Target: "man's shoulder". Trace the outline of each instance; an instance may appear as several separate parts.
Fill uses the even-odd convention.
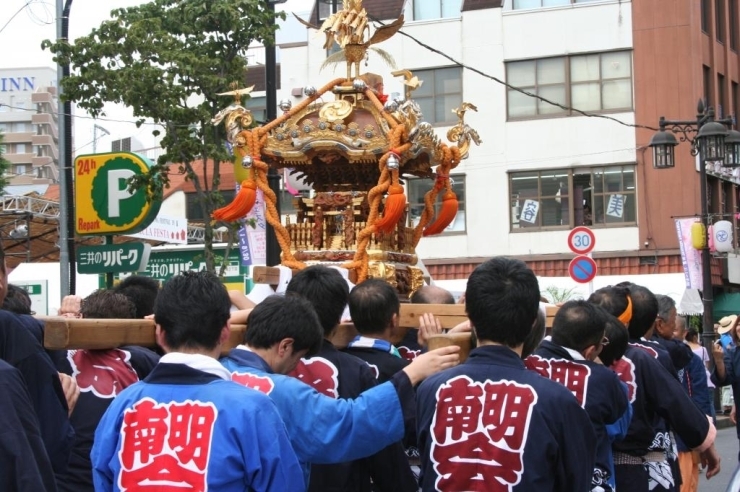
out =
[[[390,363],[397,363],[406,366],[408,362],[401,358],[389,352],[365,347],[349,347],[341,351],[344,353],[360,359],[364,361],[386,361]]]
[[[471,385],[501,384],[524,387],[529,386],[539,395],[547,395],[546,400],[566,398],[575,401],[572,394],[563,386],[540,375],[534,371],[519,368],[502,370],[488,366],[474,366],[467,363],[444,371],[428,378],[422,384],[419,390],[423,388],[427,390],[438,388],[443,385],[449,385],[455,381],[463,381]]]
[[[257,406],[270,401],[269,397],[263,393],[228,380],[218,379],[203,384],[183,385],[181,390],[173,394],[171,388],[163,389],[161,385],[140,381],[123,390],[112,402],[111,407],[118,407],[119,411],[129,408],[140,402],[147,400],[160,404],[183,402],[202,403],[212,403],[218,407],[226,409],[232,406]]]

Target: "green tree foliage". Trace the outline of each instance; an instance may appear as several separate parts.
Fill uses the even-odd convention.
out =
[[[10,169],[11,164],[8,160],[3,157],[4,151],[4,147],[3,140],[4,136],[2,132],[0,132],[0,194],[4,194],[6,186],[10,185],[7,177],[7,173]]]
[[[140,126],[148,118],[162,128],[151,133],[161,137],[164,153],[148,175],[135,177],[130,184],[134,189],[146,185],[154,199],[160,199],[170,173],[186,174],[193,183],[205,218],[224,202],[218,190],[220,162],[232,160],[224,146],[225,138],[223,128],[211,125],[210,119],[231,101],[216,93],[228,91],[232,83],[243,84],[247,67],[246,51],[252,41],[274,42],[274,13],[268,10],[264,0],[156,0],[139,6],[113,10],[110,19],[87,35],[76,39],[74,43],[44,41],[44,47],[50,49],[59,63],[71,65],[71,76],[62,80],[63,96],[95,117],[104,115],[104,105],[110,102],[131,106]],[[214,224],[205,221],[205,260],[209,271],[215,269],[212,247]],[[205,179],[196,175],[192,163],[200,160],[214,163],[212,174]]]

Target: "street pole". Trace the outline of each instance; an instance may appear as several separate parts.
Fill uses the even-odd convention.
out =
[[[277,118],[276,58],[275,42],[274,38],[265,43],[265,64],[266,118],[268,122]],[[268,266],[280,265],[280,248],[276,236],[274,228],[268,223],[266,227],[266,262]],[[277,197],[276,204],[278,218],[280,218],[280,176],[275,168],[269,167],[267,176],[269,187]],[[272,15],[272,23],[275,24],[275,3],[283,3],[267,0],[267,6]]]
[[[708,205],[707,201],[708,189],[706,167],[706,163],[700,153],[699,157],[700,163],[700,185],[701,213],[702,221],[707,235],[704,246],[701,251],[702,271],[702,299],[703,305],[702,328],[702,337],[705,347],[710,350],[715,339],[713,315],[713,290],[711,274],[711,261],[708,236],[709,228]],[[701,120],[698,120],[697,128],[701,128]]]
[[[707,161],[723,160],[725,154],[717,152],[717,146],[724,146],[724,135],[726,128],[734,124],[733,118],[725,118],[715,121],[713,108],[705,106],[704,100],[699,100],[696,120],[667,120],[662,116],[659,123],[660,129],[651,140],[650,146],[654,148],[654,165],[658,168],[674,168],[673,149],[679,143],[672,134],[678,134],[682,142],[691,142],[691,156],[699,156],[700,200],[700,209],[701,221],[705,230],[704,245],[701,249],[702,277],[702,301],[703,305],[702,328],[702,338],[705,347],[710,348],[714,342],[716,334],[714,329],[713,302],[713,291],[711,269],[711,256],[709,248],[709,228],[711,221],[709,216],[708,189],[706,166]],[[719,145],[716,139],[722,135]]]
[[[62,297],[75,293],[74,256],[74,214],[71,202],[73,198],[73,178],[71,158],[71,104],[61,100],[63,94],[62,81],[69,73],[69,66],[58,64],[57,69],[58,132],[59,136],[59,166],[60,170],[59,183],[60,192],[58,225],[59,229],[60,265],[60,288]],[[72,0],[56,0],[56,28],[58,41],[68,41],[69,16]]]

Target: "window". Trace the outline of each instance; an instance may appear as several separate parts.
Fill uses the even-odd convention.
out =
[[[725,78],[722,74],[718,74],[717,77],[717,95],[718,93],[717,102],[718,105],[716,113],[718,118],[723,118],[726,110],[728,109],[726,97],[725,84]]]
[[[409,203],[408,226],[411,227],[416,226],[424,209],[424,196],[434,185],[434,179],[422,178],[411,178],[407,180],[407,191]],[[465,175],[453,175],[450,177],[452,184],[452,188],[457,197],[459,205],[457,215],[450,225],[445,230],[445,232],[465,232],[466,228],[465,215]],[[435,215],[441,207],[441,196],[439,196],[435,206]]]
[[[26,174],[27,170],[26,165],[20,164],[22,165],[16,165],[15,168],[15,174],[18,175],[22,175]]]
[[[513,10],[528,9],[532,9],[545,7],[566,6],[564,5],[589,3],[601,0],[513,0]]]
[[[740,124],[737,120],[740,118],[740,92],[738,88],[738,83],[732,81],[732,94],[734,107],[734,111],[733,113],[736,119],[735,124],[736,128],[738,128]]]
[[[424,121],[441,126],[447,124],[451,125],[457,122],[456,115],[451,111],[462,104],[462,70],[459,66],[426,70],[413,71],[424,83],[412,93],[413,100],[419,105],[424,117]]]
[[[715,22],[716,40],[721,43],[724,43],[725,39],[725,17],[724,0],[715,0]]]
[[[186,215],[189,221],[203,221],[204,219],[200,201],[198,199],[198,194],[193,192],[194,193],[186,193]],[[227,204],[232,201],[236,194],[235,190],[223,190],[220,192],[223,199],[223,205]]]
[[[738,33],[740,21],[738,17],[738,0],[728,0],[728,10],[729,8],[728,16],[730,21],[729,24],[729,31],[730,49],[737,51],[738,47]]]
[[[260,97],[251,97],[247,99],[245,104],[245,108],[251,111],[254,121],[261,123],[267,122],[266,103],[266,96]]]
[[[600,227],[635,225],[636,219],[635,166],[630,165],[520,172],[510,173],[511,210],[511,230],[567,229],[580,225]]]
[[[460,17],[461,12],[462,0],[415,0],[413,3],[413,16],[414,20],[424,20]]]
[[[318,0],[318,20],[322,21],[330,16],[342,8],[342,0],[335,0],[334,2],[325,0]]]
[[[111,144],[111,148],[112,152],[131,152],[131,138],[127,137],[119,140],[114,140]]]
[[[710,0],[701,0],[701,28],[703,32],[709,34],[710,4]]]
[[[706,107],[713,106],[712,91],[712,72],[710,67],[703,65],[703,81],[704,99]]]
[[[632,90],[631,53],[626,51],[604,53],[512,62],[506,63],[507,83],[565,107],[571,107],[584,111],[611,111],[632,109]],[[562,115],[579,114],[524,94],[513,89],[508,89],[507,98],[508,118],[513,119],[553,115]]]

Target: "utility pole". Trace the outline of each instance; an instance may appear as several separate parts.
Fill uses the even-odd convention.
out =
[[[73,194],[73,178],[71,156],[71,104],[67,102],[62,103],[62,80],[69,75],[69,65],[57,65],[58,128],[59,140],[60,194],[59,209],[60,213],[58,218],[60,252],[59,256],[60,268],[60,288],[62,297],[75,293],[74,228],[74,209],[72,204]],[[73,0],[56,0],[56,19],[57,41],[68,41],[69,19],[69,14]]]

